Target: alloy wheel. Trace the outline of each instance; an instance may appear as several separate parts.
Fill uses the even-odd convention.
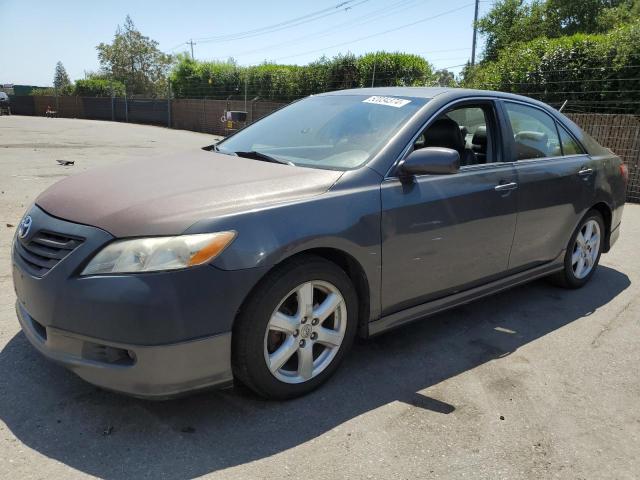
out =
[[[581,228],[576,238],[573,248],[571,260],[574,276],[578,279],[584,279],[592,270],[598,258],[601,238],[600,225],[596,220],[590,219]]]
[[[288,293],[280,302],[271,316],[264,336],[264,356],[269,372],[279,380],[286,383],[302,383],[314,378],[329,366],[338,352],[344,339],[347,323],[347,309],[343,296],[335,286],[325,281],[316,280],[303,283]]]

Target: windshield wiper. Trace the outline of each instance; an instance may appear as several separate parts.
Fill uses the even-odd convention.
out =
[[[256,151],[235,151],[234,154],[241,157],[248,158],[274,163],[290,165],[294,165],[292,162],[284,161],[260,152]]]
[[[209,145],[202,147],[202,150],[209,151],[213,151],[222,153],[217,145],[218,144],[212,144],[210,145]]]

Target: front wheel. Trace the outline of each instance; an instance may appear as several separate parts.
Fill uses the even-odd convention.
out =
[[[236,320],[233,331],[232,363],[235,377],[257,393],[267,398],[282,399],[300,396],[316,388],[335,371],[353,341],[357,325],[357,299],[355,289],[345,272],[333,263],[317,256],[306,256],[289,262],[279,267],[266,277],[248,300]]]
[[[605,231],[603,217],[599,212],[592,210],[587,213],[576,229],[569,242],[564,261],[564,269],[551,277],[554,283],[566,288],[579,288],[586,284],[596,271],[602,251],[603,237]]]

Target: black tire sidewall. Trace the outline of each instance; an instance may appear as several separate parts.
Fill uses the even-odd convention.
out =
[[[602,252],[605,238],[605,230],[603,218],[601,214],[595,210],[587,213],[576,229],[569,242],[565,256],[564,263],[564,279],[567,285],[572,288],[579,288],[586,284],[594,274],[597,269]],[[572,259],[573,249],[577,236],[585,224],[590,220],[594,220],[598,223],[600,230],[600,239],[598,255],[590,272],[583,278],[578,280],[573,271]]]
[[[358,314],[358,305],[356,292],[347,274],[335,264],[320,257],[310,256],[285,264],[268,274],[254,291],[240,313],[234,325],[233,333],[232,360],[234,375],[242,382],[257,393],[267,398],[280,399],[292,398],[312,391],[329,378],[335,371],[350,348],[357,330]],[[344,338],[341,347],[329,366],[317,376],[306,382],[298,384],[290,384],[280,381],[269,371],[264,356],[264,338],[270,317],[277,306],[291,290],[304,283],[313,280],[327,281],[339,290],[345,302],[347,311],[347,324]]]

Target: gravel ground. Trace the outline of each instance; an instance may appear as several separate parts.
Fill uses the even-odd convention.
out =
[[[41,190],[63,177],[92,167],[209,144],[212,136],[145,126],[81,120],[14,117],[0,117],[0,436],[0,478],[168,478],[314,478],[629,479],[640,478],[640,257],[637,246],[640,235],[640,205],[626,205],[621,239],[603,260],[591,283],[580,291],[564,291],[539,281],[454,310],[357,345],[332,381],[315,393],[291,402],[263,402],[242,389],[206,393],[175,401],[152,403],[101,391],[40,357],[20,332],[14,311],[9,249],[14,228],[27,206]],[[75,160],[75,166],[58,166],[58,160]]]

